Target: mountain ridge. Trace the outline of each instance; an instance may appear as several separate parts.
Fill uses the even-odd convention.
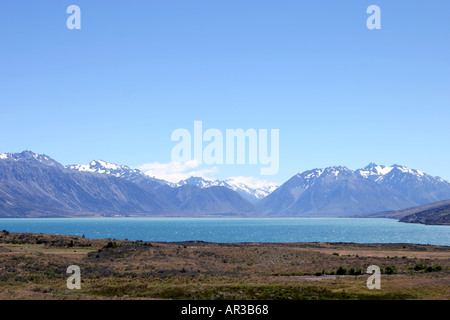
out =
[[[71,170],[87,172],[92,172],[111,175],[154,188],[158,188],[167,185],[171,187],[179,187],[186,184],[194,185],[200,188],[208,188],[214,186],[218,186],[225,187],[236,192],[245,199],[253,204],[267,195],[275,189],[277,185],[273,183],[267,183],[267,185],[261,186],[250,186],[247,182],[240,181],[247,177],[232,177],[221,180],[210,180],[200,177],[191,176],[190,178],[175,183],[149,176],[138,169],[133,169],[124,165],[119,165],[101,160],[92,160],[89,164],[83,165],[70,165],[65,167]]]
[[[270,183],[264,186],[251,186],[239,180],[240,177],[234,177],[227,178],[223,180],[207,180],[203,178],[199,177],[195,177],[191,176],[189,179],[182,180],[176,184],[178,185],[191,184],[201,188],[208,188],[214,186],[222,186],[237,192],[239,194],[245,199],[254,204],[265,197],[276,189],[277,185],[273,183]]]
[[[439,177],[433,177],[421,171],[398,165],[387,166],[371,163],[362,169],[352,170],[344,166],[335,166],[299,172],[278,187],[273,184],[245,184],[249,177],[236,177],[223,180],[209,180],[199,177],[191,177],[176,184],[149,176],[137,169],[100,160],[93,160],[89,164],[64,166],[46,155],[38,155],[28,150],[21,153],[0,153],[0,215],[35,216],[45,212],[66,216],[72,212],[88,215],[110,215],[209,216],[328,217],[355,216],[405,209],[429,203],[450,199],[450,183]]]
[[[390,167],[380,166],[372,163],[362,169],[352,170],[344,166],[336,166],[299,172],[266,197],[256,204],[263,213],[272,216],[343,216],[367,214],[385,211],[401,209],[442,200],[450,199],[450,183],[439,177],[433,177],[421,171],[407,168],[399,165],[394,165]]]
[[[184,208],[176,205],[170,193],[166,193],[162,185],[149,185],[147,177],[141,181],[135,177],[128,177],[131,181],[111,174],[74,170],[63,166],[48,156],[34,154],[28,151],[17,154],[3,154],[0,158],[0,217],[28,217],[105,216],[209,216],[256,214],[258,210],[232,190],[215,189],[206,191],[196,187],[195,195],[199,201],[196,212],[189,211],[189,205]],[[121,168],[115,167],[110,169],[117,170]]]

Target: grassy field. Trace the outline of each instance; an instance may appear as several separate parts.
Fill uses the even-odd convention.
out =
[[[95,240],[72,236],[63,236],[43,234],[22,234],[0,231],[0,299],[250,299],[290,299],[450,299],[450,247],[403,244],[298,243],[261,243],[223,244],[199,242],[171,243],[154,243],[111,239]],[[366,285],[367,277],[366,270],[369,265],[378,265],[382,270],[380,290],[369,290]],[[70,275],[65,272],[70,265],[78,265],[81,270],[81,290],[69,290],[65,283]]]

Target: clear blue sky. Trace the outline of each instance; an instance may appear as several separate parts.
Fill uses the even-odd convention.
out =
[[[280,129],[280,169],[278,175],[262,178],[282,183],[298,171],[333,165],[345,165],[352,169],[360,168],[371,162],[388,165],[398,163],[450,180],[450,0],[420,1],[367,1],[203,0],[103,1],[99,0],[41,1],[2,0],[0,7],[0,153],[28,150],[49,155],[63,164],[84,163],[96,158],[133,167],[156,161],[168,163],[174,143],[170,141],[171,132],[179,127],[193,130],[193,120],[202,120],[205,128]],[[220,165],[215,176],[219,178],[242,175],[258,176],[260,167],[247,165]],[[66,9],[71,3],[81,7],[81,30],[68,30]],[[381,9],[381,30],[368,30],[366,7],[376,3]]]

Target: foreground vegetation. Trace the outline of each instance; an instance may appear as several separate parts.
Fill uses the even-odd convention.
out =
[[[403,244],[298,243],[263,243],[223,244],[199,242],[171,243],[155,243],[111,239],[95,240],[82,237],[41,234],[24,234],[10,233],[5,230],[0,233],[0,299],[318,299],[450,299],[450,247]],[[368,265],[378,265],[382,271],[381,290],[369,290],[365,284],[369,275],[365,273]],[[69,275],[66,271],[69,265],[78,265],[81,270],[81,290],[69,290],[65,284]]]

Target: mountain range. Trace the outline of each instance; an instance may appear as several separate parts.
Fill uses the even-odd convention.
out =
[[[259,209],[266,215],[275,216],[347,216],[373,213],[391,210],[396,210],[444,200],[450,199],[450,183],[438,177],[433,177],[421,171],[410,169],[400,165],[395,165],[388,167],[372,163],[364,168],[353,171],[343,166],[331,167],[323,169],[316,169],[298,173],[257,204]]]
[[[220,186],[203,189],[192,185],[186,186],[172,186],[160,180],[145,176],[140,172],[125,166],[118,166],[100,161],[91,162],[89,166],[63,166],[46,155],[40,155],[27,151],[18,154],[8,153],[0,155],[0,217],[56,217],[79,216],[231,216],[251,215],[258,214],[258,210],[254,206],[230,189]]]
[[[450,183],[438,177],[433,177],[421,171],[410,169],[400,165],[384,166],[372,164],[354,171],[342,166],[315,169],[298,173],[279,187],[271,183],[265,185],[246,183],[250,180],[238,177],[221,180],[210,180],[194,177],[175,183],[151,177],[137,169],[93,159],[89,164],[64,166],[47,156],[25,151],[21,153],[0,153],[0,217],[56,217],[79,216],[239,216],[246,217],[261,216],[274,217],[297,216],[350,216],[397,210],[450,199]]]
[[[193,177],[174,183],[148,176],[139,170],[122,165],[118,165],[101,160],[92,160],[89,164],[83,165],[71,165],[67,166],[68,169],[83,172],[89,172],[107,174],[156,189],[163,186],[179,187],[185,185],[193,185],[199,188],[203,189],[215,186],[225,187],[234,191],[251,203],[255,203],[269,194],[278,187],[275,183],[269,182],[263,185],[254,183],[246,178],[244,182],[242,177],[234,177],[223,180],[209,180],[199,177]]]
[[[194,185],[201,188],[208,188],[214,186],[220,186],[225,187],[234,191],[238,193],[239,195],[253,204],[264,198],[276,189],[278,186],[274,183],[269,182],[263,185],[259,185],[249,184],[249,181],[245,181],[242,177],[236,177],[228,178],[224,180],[207,180],[203,178],[199,177],[191,177],[189,178],[178,182],[177,186],[188,184]]]

